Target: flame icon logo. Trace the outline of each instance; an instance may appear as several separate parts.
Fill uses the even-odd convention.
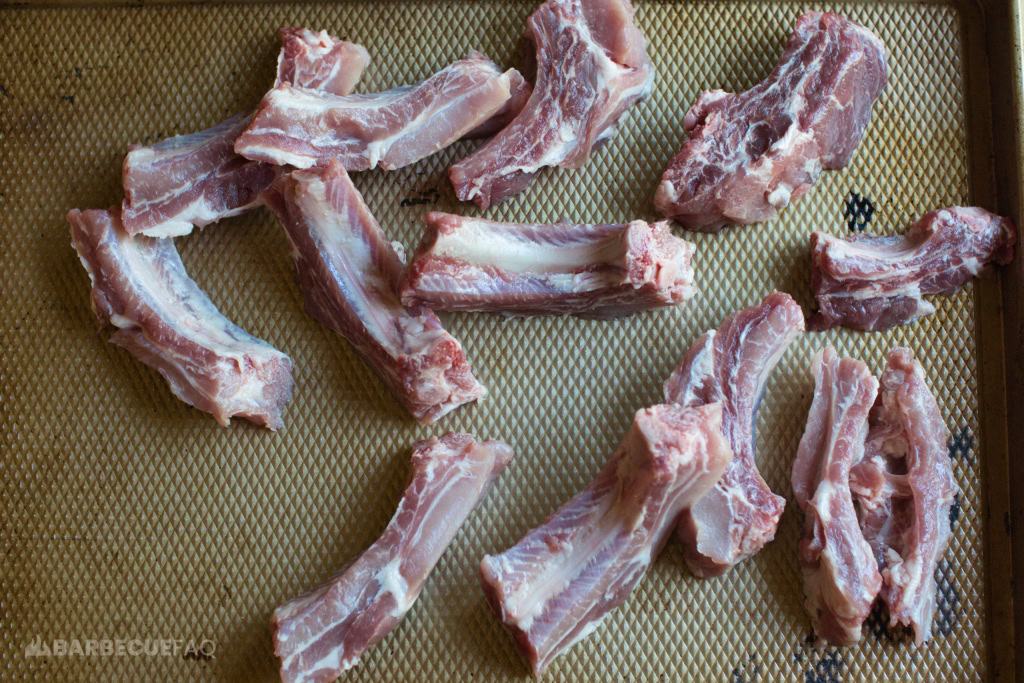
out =
[[[42,643],[41,636],[36,635],[34,640],[26,647],[25,654],[26,657],[46,657],[51,655],[50,649],[48,645]]]

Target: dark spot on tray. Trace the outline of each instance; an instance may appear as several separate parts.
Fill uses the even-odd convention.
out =
[[[877,599],[873,605],[872,610],[864,624],[867,632],[877,640],[894,644],[909,640],[909,631],[901,624],[894,627],[889,626],[889,618],[888,609],[883,600]]]
[[[73,72],[76,76],[80,78],[82,74],[82,70],[78,67],[73,67]]]
[[[855,192],[851,192],[845,201],[844,206],[843,215],[847,222],[848,229],[853,232],[863,232],[870,222],[876,209],[870,199],[862,196]]]
[[[957,523],[962,511],[960,499],[960,493],[955,494],[955,495],[950,508],[949,517],[951,527]]]
[[[212,655],[197,647],[194,649],[186,649],[183,655],[183,660],[204,661],[209,661],[213,659]]]
[[[732,670],[730,678],[730,683],[751,683],[759,679],[760,667],[758,663],[756,654],[751,653],[736,666]]]
[[[60,98],[64,101],[73,104],[74,102],[74,96],[72,95],[65,95]]]
[[[960,429],[959,432],[951,436],[948,446],[949,456],[954,460],[965,460],[969,465],[973,463],[973,455],[974,438],[969,428],[965,426]]]
[[[958,627],[961,601],[959,592],[953,584],[951,567],[948,561],[943,560],[938,563],[935,571],[937,608],[933,624],[933,630],[937,633],[948,636]]]
[[[0,86],[0,95],[2,95],[6,96],[8,91],[6,89],[1,83]]]
[[[844,665],[842,655],[839,649],[832,648],[822,651],[812,668],[804,671],[804,683],[841,683]]]
[[[883,641],[892,640],[892,638],[887,627],[888,616],[887,611],[882,600],[876,600],[869,615],[864,622],[864,628],[877,640]]]
[[[399,206],[404,207],[429,204],[438,202],[440,198],[440,192],[435,188],[430,188],[421,192],[420,192],[418,196],[402,199]]]

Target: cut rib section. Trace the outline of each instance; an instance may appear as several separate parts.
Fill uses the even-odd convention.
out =
[[[407,268],[401,290],[404,305],[424,305],[436,310],[496,312],[512,316],[573,314],[594,318],[609,318],[632,314],[642,310],[677,304],[693,296],[692,244],[673,236],[666,223],[647,224],[642,220],[620,225],[538,224],[503,223],[430,211],[424,218],[428,229]]]
[[[529,17],[527,31],[536,46],[537,76],[533,92],[520,114],[487,144],[449,169],[449,177],[459,198],[486,208],[526,189],[537,172],[548,165],[579,169],[587,160],[594,146],[614,136],[616,123],[630,107],[651,93],[654,71],[646,52],[646,40],[634,21],[630,0],[548,0]]]
[[[932,294],[951,294],[968,281],[983,272],[990,263],[1006,264],[1012,261],[1017,230],[1011,221],[975,207],[954,207],[930,212],[909,228],[906,234],[893,236],[857,236],[844,239],[815,231],[810,239],[812,287],[820,310],[809,321],[810,329],[823,330],[837,325],[868,331],[877,331],[912,322],[935,311],[935,307],[921,297]]]
[[[435,313],[424,307],[404,307],[399,300],[398,289],[403,270],[402,263],[340,163],[336,161],[326,168],[297,171],[282,177],[267,194],[268,205],[279,216],[288,237],[307,312],[320,323],[344,336],[385,382],[395,396],[418,421],[432,423],[460,405],[480,398],[487,392],[473,375],[461,346],[442,326]]]
[[[804,581],[805,601],[818,641],[840,646],[854,645],[860,640],[862,624],[869,614],[882,582],[872,549],[862,534],[850,488],[850,471],[863,460],[870,411],[877,395],[878,382],[863,362],[848,358],[839,358],[833,347],[829,346],[813,356],[812,367],[815,383],[814,396],[792,471],[792,485],[797,502],[804,514],[804,534],[799,547],[799,557]]]
[[[657,210],[692,230],[716,232],[729,224],[745,224],[773,219],[779,211],[808,191],[824,170],[840,169],[849,164],[869,122],[872,105],[885,86],[888,76],[886,49],[876,34],[840,15],[810,11],[801,16],[775,69],[763,82],[744,92],[736,95],[719,90],[705,91],[685,116],[682,128],[691,133],[664,173],[654,199]]]
[[[68,212],[73,244],[92,282],[91,304],[100,323],[117,329],[109,339],[161,374],[174,394],[183,401],[214,416],[221,425],[227,426],[231,417],[238,416],[275,430],[283,426],[281,411],[290,400],[292,391],[291,360],[284,354],[232,324],[188,276],[172,240],[128,235],[121,224],[118,209]]]
[[[244,112],[201,132],[169,138],[150,146],[132,145],[123,163],[123,184],[125,196],[121,212],[127,233],[164,237],[188,234],[194,227],[202,227],[226,217],[238,215],[262,203],[262,194],[279,175],[276,167],[247,160],[234,152],[235,142],[251,123],[253,112]],[[298,28],[281,28],[282,49],[279,57],[277,82],[299,83],[339,95],[348,94],[358,81],[370,57],[363,47],[328,35]]]
[[[521,77],[513,70],[502,73],[494,63],[479,53],[473,52],[417,85],[400,87],[381,93],[339,96],[284,84],[271,90],[265,97],[250,127],[237,139],[234,150],[248,159],[301,168],[324,167],[336,159],[349,171],[379,168],[393,171],[441,150],[497,115],[510,102],[513,74],[521,82]]]
[[[954,478],[947,446],[949,434],[921,366],[910,349],[897,347],[888,354],[886,367],[882,375],[879,399],[872,413],[864,461],[851,471],[851,486],[860,509],[862,530],[877,559],[883,581],[881,596],[888,606],[891,625],[902,624],[913,628],[916,644],[920,645],[929,638],[936,605],[935,571],[952,535],[949,512],[958,488]]]
[[[788,294],[773,291],[761,303],[730,315],[717,330],[709,331],[693,345],[665,385],[665,399],[686,407],[718,402],[722,404],[723,426],[735,456],[714,488],[679,519],[679,538],[684,544],[687,564],[696,575],[707,577],[720,575],[735,564],[752,556],[773,539],[786,501],[772,492],[758,471],[755,459],[755,435],[756,411],[771,372],[789,345],[804,329],[803,313],[799,306]]]
[[[271,621],[276,655],[281,659],[280,672],[282,680],[289,683],[333,681],[344,671],[356,665],[364,653],[393,630],[416,601],[427,578],[473,508],[484,497],[491,483],[514,457],[510,446],[500,441],[478,442],[472,435],[451,433],[414,444],[411,478],[393,518],[379,539],[341,572],[321,586],[276,608]]]
[[[721,474],[733,454],[722,432],[722,410],[718,404],[688,410],[672,405],[659,405],[639,411],[625,440],[590,485],[509,550],[483,559],[480,570],[483,588],[491,608],[515,638],[516,645],[538,676],[560,654],[593,632],[609,612],[623,602],[635,588],[672,531],[679,512],[703,495]]]

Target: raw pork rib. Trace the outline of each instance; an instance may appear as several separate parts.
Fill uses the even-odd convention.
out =
[[[267,194],[267,203],[285,226],[307,312],[319,322],[344,336],[385,381],[397,398],[416,419],[430,424],[455,408],[485,395],[485,389],[473,376],[460,343],[444,330],[435,314],[426,308],[401,306],[397,292],[403,269],[402,263],[340,163],[335,161],[326,169],[298,170],[279,179]]]
[[[412,477],[395,514],[381,537],[344,570],[320,587],[277,608],[271,619],[276,655],[281,658],[280,676],[285,682],[330,681],[357,664],[362,654],[389,633],[400,621],[416,600],[424,583],[464,521],[514,455],[510,447],[501,441],[478,442],[469,434],[450,434],[417,443],[414,447]]]
[[[731,458],[731,449],[722,434],[722,410],[717,404],[688,410],[672,405],[659,405],[637,412],[627,438],[589,486],[511,548],[500,555],[484,557],[480,568],[483,587],[491,608],[513,635],[517,645],[538,676],[558,655],[594,631],[608,612],[623,602],[634,589],[669,536],[680,510],[690,505],[712,486]]]
[[[930,294],[950,294],[983,271],[987,263],[1007,264],[1012,260],[1017,233],[1012,222],[979,208],[952,207],[927,213],[903,235],[881,237],[859,236],[843,239],[815,231],[811,237],[811,282],[820,309],[809,321],[810,329],[823,330],[838,325],[869,331],[877,331],[908,323],[935,311],[934,306],[921,297]]]
[[[866,460],[851,471],[851,486],[860,509],[862,532],[874,551],[883,579],[881,596],[888,605],[891,623],[912,626],[918,646],[929,638],[936,605],[935,571],[951,536],[949,511],[957,490],[946,445],[949,436],[935,400],[926,383],[923,369],[910,349],[896,348],[888,354],[887,365],[881,380],[882,391],[872,413],[866,448]]]
[[[151,146],[133,145],[123,163],[123,182],[125,194],[123,213],[126,229],[131,234],[143,234],[158,237],[168,237],[188,234],[195,226],[202,227],[224,218],[240,214],[261,203],[261,196],[279,174],[276,167],[247,160],[233,152],[234,141],[248,126],[253,115],[244,112],[202,132],[170,138]]]
[[[363,46],[338,39],[322,31],[316,33],[306,28],[286,27],[279,30],[282,46],[279,57],[275,87],[285,83],[304,88],[340,95],[351,93],[369,61],[369,55]]]
[[[461,139],[473,139],[491,137],[507,126],[520,112],[525,106],[532,92],[532,87],[518,71],[510,69],[510,98],[503,106],[488,119],[464,135]]]
[[[735,456],[713,489],[680,517],[678,534],[685,547],[687,565],[696,575],[706,577],[720,575],[733,565],[752,556],[773,539],[786,500],[772,493],[756,468],[754,431],[758,405],[771,372],[788,346],[805,327],[801,308],[789,295],[773,291],[758,305],[740,311],[727,318],[718,329],[709,331],[693,345],[665,385],[665,396],[668,401],[687,407],[719,402],[723,405],[723,425]]]
[[[528,33],[535,43],[538,68],[535,88],[523,111],[498,135],[467,158],[451,167],[449,176],[459,198],[486,208],[526,189],[535,173],[548,165],[579,169],[587,160],[593,147],[614,135],[616,123],[627,109],[651,92],[654,71],[646,52],[646,41],[633,21],[633,8],[628,0],[549,0],[529,17]]]
[[[402,301],[406,306],[423,305],[435,310],[492,311],[515,315],[578,314],[601,319],[631,314],[643,309],[674,305],[693,296],[693,269],[690,262],[695,246],[672,235],[666,222],[651,225],[639,220],[626,225],[551,225],[503,223],[430,211],[425,217],[427,230],[405,273],[401,290]]]
[[[861,638],[861,625],[869,614],[882,582],[872,549],[862,535],[850,488],[850,469],[863,460],[869,413],[878,392],[878,382],[863,362],[847,358],[838,358],[833,347],[829,346],[815,355],[812,365],[815,382],[814,397],[793,468],[792,485],[798,504],[805,514],[804,533],[799,554],[805,588],[805,604],[819,640],[842,646],[855,645]]]
[[[510,101],[513,76],[520,82],[522,77],[514,70],[502,73],[495,64],[479,53],[474,52],[415,86],[404,86],[386,92],[345,97],[283,85],[271,90],[264,99],[250,127],[236,142],[235,151],[248,158],[280,165],[288,164],[301,168],[324,166],[336,158],[349,171],[371,169],[379,166],[387,171],[397,169],[437,152],[495,116]]]
[[[874,33],[838,15],[811,11],[801,16],[777,67],[766,80],[741,95],[717,90],[705,91],[684,118],[683,127],[690,135],[663,175],[654,200],[657,209],[689,229],[714,232],[731,223],[750,223],[772,219],[778,211],[808,191],[823,171],[843,168],[849,163],[868,125],[872,104],[884,87],[888,77],[885,47]]]
[[[240,416],[275,430],[283,426],[281,412],[292,396],[291,359],[265,342],[251,336],[226,319],[188,276],[171,240],[128,235],[121,224],[117,207],[110,210],[70,211],[68,215],[73,244],[92,281],[91,305],[100,322],[118,328],[109,339],[164,376],[176,397],[214,416],[221,425],[227,426],[231,417]]]
[[[195,226],[201,227],[230,216],[238,215],[262,203],[262,194],[278,176],[279,168],[246,160],[234,152],[235,141],[251,123],[253,113],[247,112],[235,116],[205,131],[166,139],[151,146],[133,145],[123,163],[123,183],[125,194],[122,213],[125,228],[129,234],[141,233],[157,237],[187,235]],[[334,38],[323,32],[315,34],[305,29],[283,28],[280,32],[282,44],[278,68],[278,80],[297,81],[341,95],[348,94],[359,78],[368,61],[366,50],[361,46]]]

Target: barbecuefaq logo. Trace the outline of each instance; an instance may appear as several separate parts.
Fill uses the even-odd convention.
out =
[[[44,642],[41,636],[37,635],[25,648],[25,657],[113,656],[180,656],[185,659],[208,660],[215,658],[216,643],[208,639],[142,639],[136,638],[92,639],[56,639]]]

